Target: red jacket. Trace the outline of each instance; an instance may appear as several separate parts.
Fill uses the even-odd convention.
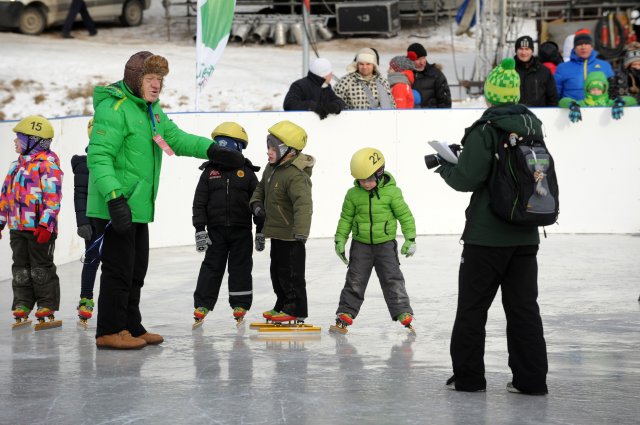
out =
[[[393,97],[394,97],[397,109],[414,109],[414,99],[413,92],[411,87],[414,81],[414,77],[413,72],[409,70],[402,71],[402,73],[409,79],[409,84],[400,82],[396,83],[391,86],[391,92]],[[390,85],[392,79],[390,76]]]

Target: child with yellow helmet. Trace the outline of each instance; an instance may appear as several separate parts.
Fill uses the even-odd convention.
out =
[[[374,267],[378,276],[391,318],[413,331],[411,324],[413,315],[398,257],[398,244],[395,238],[398,220],[405,239],[400,252],[407,257],[413,256],[416,249],[416,230],[414,218],[393,176],[385,170],[385,159],[381,151],[375,148],[368,147],[359,150],[353,155],[350,163],[351,173],[355,179],[354,184],[346,193],[334,240],[336,253],[343,262],[349,266],[336,315],[336,325],[330,326],[330,331],[345,333],[357,315],[364,300],[364,296],[371,272]],[[352,241],[348,259],[345,253],[345,244],[352,233]]]
[[[277,298],[273,309],[262,314],[266,319],[275,322],[302,322],[308,315],[305,273],[306,251],[304,246],[310,231],[312,212],[311,174],[315,161],[314,157],[301,153],[307,142],[306,130],[287,120],[277,123],[268,129],[267,144],[269,162],[266,167],[250,201],[251,209],[256,217],[265,216],[264,233],[256,236],[256,249],[264,248],[265,237],[271,239],[271,276],[273,288]]]
[[[61,326],[61,321],[55,320],[54,313],[59,308],[60,298],[60,287],[53,256],[57,234],[63,172],[60,168],[59,157],[49,148],[55,133],[51,124],[45,117],[32,115],[23,119],[13,129],[17,136],[14,142],[19,158],[11,164],[0,193],[0,239],[2,230],[8,225],[13,260],[12,271],[13,302],[12,307],[15,320],[14,328],[30,324],[29,313],[37,303],[38,309],[35,315],[39,323],[35,326],[35,330]]]
[[[249,206],[249,200],[259,182],[255,173],[261,168],[253,165],[249,159],[244,158],[240,165],[236,159],[227,155],[225,151],[234,151],[240,153],[249,145],[249,139],[245,129],[235,122],[224,122],[214,129],[211,136],[221,150],[216,159],[207,161],[200,166],[202,173],[196,188],[193,203],[193,225],[195,229],[195,243],[197,252],[205,252],[205,257],[202,262],[194,295],[194,328],[199,327],[208,313],[216,304],[225,270],[228,267],[228,300],[238,325],[243,322],[245,314],[251,308],[253,295],[252,290],[252,215]],[[257,235],[261,233],[265,217],[253,217]]]

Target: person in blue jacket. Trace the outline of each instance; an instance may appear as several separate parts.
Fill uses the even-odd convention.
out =
[[[569,97],[575,100],[581,100],[585,98],[584,85],[587,76],[589,72],[599,71],[603,72],[610,81],[614,75],[613,69],[609,63],[601,59],[597,59],[597,53],[593,48],[593,39],[588,29],[582,29],[575,32],[574,47],[569,61],[558,65],[555,75],[556,84],[559,98]]]

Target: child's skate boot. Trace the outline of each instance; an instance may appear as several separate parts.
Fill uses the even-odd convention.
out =
[[[277,314],[280,313],[276,310],[272,309],[273,310],[269,310],[262,313],[263,317],[265,318],[267,323],[270,323],[272,320],[272,316]]]
[[[296,324],[300,324],[304,321],[295,316],[288,314],[284,312],[279,312],[273,315],[272,315],[270,320],[274,323],[277,324],[283,324],[283,323],[288,321],[289,325]]]
[[[16,329],[31,324],[31,320],[28,319],[28,317],[30,310],[23,305],[18,305],[13,312],[14,320],[15,318],[15,323],[12,325],[12,329]]]
[[[330,332],[335,333],[340,333],[345,334],[348,332],[347,327],[353,324],[353,316],[348,313],[337,313],[336,318],[336,324],[330,326]]]
[[[39,307],[35,315],[39,322],[34,326],[35,331],[41,330],[60,327],[62,325],[62,321],[55,319],[54,315],[55,311],[45,307]],[[45,322],[45,318],[49,320]]]
[[[92,317],[92,312],[94,307],[94,303],[93,299],[82,298],[79,303],[78,310],[78,314],[79,320],[78,325],[87,330],[88,324],[87,320]]]
[[[412,327],[411,323],[413,319],[413,318],[412,314],[404,312],[406,313],[404,313],[399,314],[396,318],[397,322],[398,321],[408,329],[414,334],[416,333],[415,329]]]
[[[209,311],[206,307],[199,307],[195,309],[194,314],[194,318],[195,322],[192,326],[192,329],[196,329],[200,327],[203,323],[204,318],[205,318]]]
[[[242,307],[235,307],[233,310],[233,316],[237,323],[236,324],[238,327],[243,324],[245,315],[246,315],[247,309],[246,309]]]

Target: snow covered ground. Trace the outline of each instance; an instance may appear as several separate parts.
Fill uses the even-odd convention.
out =
[[[167,41],[165,11],[160,0],[153,0],[150,10],[145,11],[143,24],[139,27],[125,28],[113,23],[100,23],[98,36],[89,37],[81,23],[77,23],[73,33],[74,39],[62,39],[59,27],[54,27],[38,37],[27,36],[8,31],[0,32],[0,120],[11,120],[35,113],[50,117],[89,115],[93,113],[91,98],[93,86],[113,82],[122,78],[125,61],[134,53],[141,50],[147,50],[168,57],[170,68],[161,100],[167,112],[195,111],[195,47],[192,39],[193,28],[188,32],[185,21],[172,24],[171,41]],[[302,76],[302,47],[290,44],[283,46],[230,43],[200,101],[199,109],[203,111],[244,111],[281,110],[284,97],[291,82]],[[427,47],[429,61],[441,64],[450,84],[457,84],[458,78],[469,78],[472,72],[475,53],[475,39],[465,36],[455,38],[455,69],[449,23],[445,20],[437,27],[432,23],[426,23],[421,27],[403,29],[399,35],[391,38],[375,37],[337,38],[328,42],[318,42],[319,54],[331,60],[336,76],[344,75],[346,67],[361,47],[374,47],[379,50],[383,70],[393,56],[406,53],[407,46],[414,42],[421,42]],[[454,107],[484,107],[482,99],[468,99],[455,103]],[[466,98],[466,93],[452,87],[453,98]]]

